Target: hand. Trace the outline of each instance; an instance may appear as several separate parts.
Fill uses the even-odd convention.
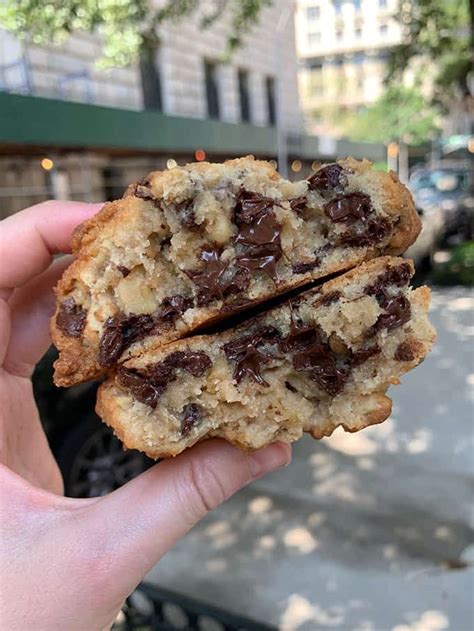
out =
[[[51,201],[33,207],[3,221],[0,225],[0,506],[1,525],[0,564],[0,617],[2,629],[89,630],[109,628],[125,599],[155,563],[205,514],[253,479],[288,463],[291,451],[287,445],[277,443],[251,454],[245,454],[222,441],[212,440],[199,445],[177,457],[158,464],[108,496],[81,500],[63,497],[61,476],[44,434],[32,393],[31,376],[35,365],[50,345],[48,326],[54,307],[53,285],[69,262],[69,256],[52,262],[52,254],[67,252],[74,227],[97,212],[101,205]]]

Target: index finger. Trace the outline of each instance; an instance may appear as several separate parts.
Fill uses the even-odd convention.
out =
[[[73,231],[76,226],[96,214],[103,204],[92,204],[80,202],[60,201],[53,200],[38,204],[7,218],[0,223],[0,259],[2,263],[0,270],[0,289],[10,290],[21,286],[46,269],[50,265],[53,254],[70,252],[70,243]]]

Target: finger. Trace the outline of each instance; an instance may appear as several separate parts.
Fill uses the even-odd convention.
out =
[[[2,263],[0,270],[0,288],[10,290],[24,284],[42,272],[49,266],[53,254],[70,252],[70,244],[72,233],[75,227],[95,214],[101,208],[102,204],[90,204],[78,202],[48,201],[32,207],[7,218],[0,223],[0,259]]]
[[[288,444],[276,443],[252,453],[246,453],[221,440],[214,439],[198,445],[175,458],[164,461],[90,507],[89,512],[89,527],[106,558],[102,560],[114,578],[120,576],[123,580],[122,589],[131,591],[156,562],[208,512],[227,499],[243,486],[266,473],[288,464],[292,453]]]
[[[14,292],[9,302],[11,313],[11,329],[9,342],[4,361],[4,368],[12,374],[27,377],[31,376],[34,367],[50,346],[49,322],[55,308],[55,298],[53,288],[66,268],[72,261],[72,256],[65,256],[58,259],[44,272]]]

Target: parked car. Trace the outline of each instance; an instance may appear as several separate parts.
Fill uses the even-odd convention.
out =
[[[72,497],[91,497],[104,495],[114,490],[148,468],[153,462],[140,452],[132,450],[125,451],[121,443],[94,412],[96,393],[99,382],[90,382],[65,389],[55,387],[52,380],[53,363],[57,356],[55,349],[50,349],[36,368],[33,380],[35,396],[44,428],[53,452],[58,462],[63,476],[66,495]]]
[[[459,235],[463,238],[468,239],[472,238],[474,219],[474,206],[473,175],[469,166],[451,166],[447,163],[433,168],[423,168],[415,170],[410,177],[409,185],[413,193],[417,206],[423,210],[434,207],[439,208],[442,212],[444,224],[443,229],[443,237],[447,238],[454,235]]]

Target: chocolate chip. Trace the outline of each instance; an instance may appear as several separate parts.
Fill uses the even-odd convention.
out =
[[[377,344],[372,344],[372,345],[360,348],[351,352],[351,366],[356,367],[360,365],[366,361],[371,357],[381,352],[381,347]]]
[[[155,408],[161,395],[166,387],[164,384],[157,385],[151,382],[145,372],[140,372],[134,369],[128,369],[120,366],[117,375],[117,379],[119,384],[130,391],[133,396],[139,401],[153,408]]]
[[[233,377],[239,384],[246,375],[260,385],[267,387],[270,385],[263,378],[261,374],[261,366],[276,358],[272,355],[261,351],[257,347],[263,344],[273,344],[277,343],[280,337],[279,331],[275,328],[271,326],[263,326],[252,334],[238,338],[229,342],[223,346],[225,354],[228,359],[236,362]]]
[[[317,257],[313,261],[305,262],[299,262],[292,265],[292,270],[294,274],[303,274],[308,272],[319,266],[321,262],[321,258]]]
[[[147,314],[137,315],[134,314],[127,317],[122,314],[115,317],[110,317],[106,320],[100,342],[98,360],[100,365],[106,367],[113,365],[120,357],[123,352],[133,343],[147,336],[152,330],[155,324],[153,316]]]
[[[297,390],[290,382],[286,381],[285,382],[285,387],[292,392],[297,392]]]
[[[184,272],[199,288],[197,299],[198,306],[204,306],[215,300],[223,300],[223,287],[221,286],[220,279],[227,268],[229,264],[220,259],[221,250],[214,246],[207,246],[201,251],[200,260],[204,262],[203,268],[199,270],[184,270]]]
[[[187,310],[193,306],[193,302],[192,298],[187,298],[179,294],[167,297],[162,302],[157,317],[161,320],[169,322],[173,322]]]
[[[359,220],[364,222],[373,211],[370,197],[364,193],[355,192],[344,195],[341,195],[330,201],[325,204],[324,209],[327,216],[335,223],[341,222],[342,223],[351,224]]]
[[[406,341],[399,344],[394,354],[394,359],[398,361],[413,361],[416,357],[413,343],[409,341]]]
[[[194,204],[193,200],[185,200],[180,203],[175,205],[175,210],[179,216],[181,224],[186,228],[192,231],[199,230],[199,226],[195,220]]]
[[[201,420],[202,416],[202,407],[195,403],[189,403],[184,406],[182,411],[181,422],[181,434],[183,437],[189,434],[192,428]]]
[[[411,313],[411,308],[409,300],[402,294],[401,294],[388,298],[384,305],[385,312],[380,315],[373,327],[374,331],[377,331],[383,329],[391,330],[404,324],[410,319]]]
[[[347,185],[348,181],[343,168],[341,165],[335,163],[326,166],[320,169],[308,179],[308,186],[309,190],[316,190],[321,192],[332,191],[341,193]]]
[[[182,369],[196,377],[202,377],[210,368],[213,362],[205,352],[178,351],[171,354],[161,362],[149,366],[144,370],[130,369],[120,366],[117,372],[118,383],[128,389],[136,399],[154,408],[157,404],[159,398],[170,383],[177,379],[177,369]]]
[[[405,262],[400,265],[388,267],[385,271],[378,275],[374,282],[370,284],[365,288],[364,293],[375,297],[382,308],[387,304],[389,297],[387,290],[389,285],[394,285],[401,287],[408,285],[413,273],[409,264]]]
[[[150,188],[150,183],[147,178],[143,178],[142,180],[138,181],[134,188],[133,192],[134,196],[148,201],[152,201],[156,208],[161,209],[161,205],[160,201],[154,195]]]
[[[224,279],[225,280],[223,292],[224,296],[227,296],[240,293],[248,288],[250,281],[251,277],[250,270],[243,268],[246,266],[242,266],[232,271],[229,276],[228,280]]]
[[[298,214],[302,214],[305,209],[307,205],[307,197],[305,196],[299,196],[301,197],[294,198],[288,201],[291,209]]]
[[[337,245],[356,247],[365,247],[377,244],[386,239],[392,233],[392,226],[389,220],[381,217],[377,217],[368,221],[360,231],[349,231],[344,233],[337,238]]]
[[[128,268],[124,266],[120,265],[118,265],[117,268],[120,273],[121,273],[123,277],[127,277],[130,273],[131,270]]]
[[[87,311],[78,305],[76,303],[72,297],[70,297],[63,301],[56,316],[56,325],[64,334],[70,337],[80,337],[84,329],[87,315]]]

